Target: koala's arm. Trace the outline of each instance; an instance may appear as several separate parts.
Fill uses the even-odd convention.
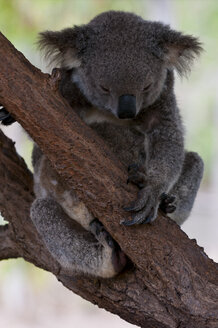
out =
[[[184,158],[184,141],[182,127],[179,121],[175,122],[175,119],[169,115],[161,119],[161,124],[148,134],[148,157],[146,171],[146,179],[148,184],[152,186],[153,189],[159,190],[159,193],[167,192],[177,179],[181,171]]]
[[[143,168],[144,172],[140,174],[141,178],[139,191],[137,200],[128,207],[124,208],[128,211],[136,213],[132,213],[132,220],[123,223],[126,225],[138,224],[152,222],[156,217],[158,208],[162,199],[162,195],[168,192],[178,178],[181,172],[184,159],[184,141],[182,125],[178,112],[174,113],[169,110],[166,112],[162,112],[159,124],[147,134],[146,143],[146,162]],[[130,176],[130,181],[134,183],[134,174],[132,180]],[[135,175],[136,179],[140,179],[138,175]]]

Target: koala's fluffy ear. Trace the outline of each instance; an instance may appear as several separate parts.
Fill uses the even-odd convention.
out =
[[[193,60],[198,56],[199,56],[202,50],[201,44],[198,39],[190,35],[185,35],[177,31],[171,30],[169,26],[164,26],[161,37],[159,41],[162,49],[164,53],[163,58],[170,70],[171,69],[175,69],[181,75],[186,75],[190,70]]]
[[[80,66],[81,62],[81,56],[86,47],[88,39],[88,29],[84,26],[79,27],[75,26],[74,28],[68,28],[61,31],[54,32],[50,31],[40,32],[38,41],[39,49],[44,51],[45,57],[49,62],[49,64],[55,65],[57,67],[61,67],[69,69]]]

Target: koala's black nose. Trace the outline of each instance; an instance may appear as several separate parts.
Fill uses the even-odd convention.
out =
[[[126,94],[128,95],[123,95],[119,97],[118,110],[118,117],[121,119],[127,119],[134,118],[136,115],[136,97],[132,95],[130,95]]]

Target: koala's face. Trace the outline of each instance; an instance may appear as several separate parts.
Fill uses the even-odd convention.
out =
[[[89,25],[92,31],[89,36],[89,40],[86,48],[81,58],[81,64],[74,72],[73,78],[84,94],[93,105],[102,110],[108,111],[120,119],[130,119],[136,117],[142,108],[145,108],[152,104],[159,95],[164,85],[167,69],[162,60],[153,54],[151,48],[153,43],[148,41],[148,36],[150,32],[150,27],[145,28],[145,22],[139,17],[131,14],[110,12],[99,16],[92,21]]]
[[[41,34],[40,46],[47,49],[47,55],[67,69],[73,69],[72,78],[92,105],[103,111],[109,112],[121,119],[130,119],[136,117],[139,112],[153,103],[159,96],[164,87],[167,70],[175,68],[181,75],[187,70],[191,61],[201,50],[200,44],[197,39],[172,30],[167,26],[160,23],[146,21],[136,15],[129,13],[111,11],[103,13],[92,20],[89,24],[57,32],[45,32]]]
[[[159,95],[164,85],[166,74],[166,69],[161,61],[151,54],[145,52],[141,54],[135,49],[133,44],[121,45],[119,39],[108,48],[101,47],[96,48],[92,57],[90,51],[88,58],[84,58],[82,64],[74,71],[73,78],[88,100],[95,106],[101,110],[108,111],[120,119],[129,119],[133,118],[139,113],[142,108],[145,108],[152,104]]]

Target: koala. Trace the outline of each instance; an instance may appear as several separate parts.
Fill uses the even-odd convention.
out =
[[[131,219],[121,222],[126,226],[145,224],[155,220],[159,208],[178,224],[182,224],[189,216],[203,175],[203,161],[197,153],[186,151],[184,147],[184,129],[174,93],[174,71],[181,75],[185,75],[189,72],[192,62],[202,51],[201,45],[197,38],[178,32],[159,22],[147,21],[134,14],[120,11],[109,11],[99,15],[85,25],[65,29],[57,32],[49,31],[40,33],[39,44],[52,67],[59,67],[62,76],[59,87],[61,93],[85,123],[95,130],[116,155],[128,172],[128,183],[134,183],[138,188],[138,197],[123,209],[131,213]],[[33,153],[34,179],[34,187],[36,198],[31,207],[31,217],[51,254],[66,270],[84,273],[105,278],[113,277],[125,267],[126,261],[125,255],[100,222],[89,211],[84,203],[80,201],[75,192],[67,187],[52,167],[48,159],[36,144]],[[11,124],[13,119],[5,108],[1,108],[0,119],[4,125]]]

